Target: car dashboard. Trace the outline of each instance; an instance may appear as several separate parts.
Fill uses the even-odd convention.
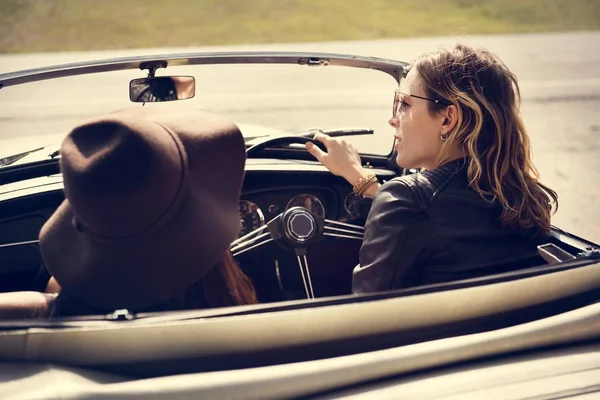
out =
[[[308,208],[315,214],[329,219],[363,226],[370,207],[370,200],[355,196],[350,185],[342,178],[333,175],[319,163],[312,161],[269,159],[248,159],[246,165],[244,181],[240,196],[240,237],[263,226],[278,215],[291,207],[300,206]],[[43,290],[45,284],[42,258],[36,241],[42,226],[64,199],[62,178],[59,174],[0,185],[0,292],[20,290]],[[270,243],[237,256],[237,261],[254,282],[261,302],[306,298],[295,252]],[[338,238],[327,238],[306,248],[316,297],[350,293],[352,270],[358,262],[358,253],[361,242],[357,240]],[[391,179],[394,175],[390,170],[372,169],[382,180]],[[17,243],[21,245],[5,246]]]

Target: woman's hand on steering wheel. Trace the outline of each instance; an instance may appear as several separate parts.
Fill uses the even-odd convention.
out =
[[[333,175],[344,177],[350,184],[354,185],[359,179],[368,174],[362,166],[360,155],[353,145],[341,138],[332,138],[324,133],[319,132],[314,136],[314,140],[321,142],[325,147],[327,151],[325,152],[317,147],[313,143],[307,142],[305,146],[308,152],[312,155],[328,169]]]

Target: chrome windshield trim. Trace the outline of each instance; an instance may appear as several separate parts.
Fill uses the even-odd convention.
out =
[[[0,88],[62,77],[114,71],[137,69],[145,69],[148,64],[162,63],[165,67],[173,66],[224,64],[293,64],[318,67],[323,66],[340,66],[378,70],[391,75],[398,83],[407,74],[409,64],[405,62],[374,57],[329,53],[281,52],[193,52],[189,53],[182,53],[145,55],[61,64],[0,74]]]

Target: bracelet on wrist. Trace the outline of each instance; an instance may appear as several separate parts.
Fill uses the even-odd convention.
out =
[[[376,175],[372,173],[360,178],[353,186],[353,192],[357,195],[363,197],[364,193],[374,184],[378,183],[378,179]]]

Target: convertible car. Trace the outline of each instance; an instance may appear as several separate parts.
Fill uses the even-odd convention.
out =
[[[125,107],[186,107],[217,112],[237,122],[245,136],[247,152],[246,174],[239,204],[241,227],[239,237],[230,245],[235,258],[255,283],[261,304],[217,309],[139,314],[120,309],[106,315],[67,318],[0,320],[0,397],[20,399],[137,398],[210,398],[221,399],[406,397],[411,398],[597,398],[600,394],[600,246],[553,226],[551,239],[504,272],[479,278],[372,294],[351,294],[352,269],[356,266],[370,201],[354,196],[351,186],[316,162],[303,146],[317,131],[348,138],[360,151],[364,165],[383,181],[419,171],[401,169],[394,161],[392,133],[387,125],[393,92],[407,72],[407,62],[343,54],[241,52],[237,53],[194,53],[142,56],[65,64],[0,74],[0,292],[43,291],[47,283],[37,242],[40,228],[64,198],[59,162],[60,140],[81,120]]]

